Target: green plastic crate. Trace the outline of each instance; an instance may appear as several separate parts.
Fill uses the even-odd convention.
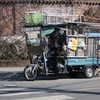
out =
[[[25,19],[26,25],[30,26],[39,25],[43,23],[43,18],[42,13],[29,13],[25,15]]]

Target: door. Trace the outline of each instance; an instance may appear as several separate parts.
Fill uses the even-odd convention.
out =
[[[26,43],[26,44],[28,48],[28,52],[30,59],[30,63],[32,63],[32,59],[34,54],[42,54],[42,49],[41,40],[41,36],[40,32],[41,28],[40,26],[29,27],[25,26],[24,28],[23,26],[23,32],[25,33]]]
[[[40,31],[33,31],[33,32],[26,34],[26,41],[28,48],[29,52],[32,54],[41,54],[42,52],[41,39]]]

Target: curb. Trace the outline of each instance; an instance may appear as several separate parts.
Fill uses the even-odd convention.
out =
[[[0,67],[0,72],[18,72],[22,71],[22,73],[25,67]]]

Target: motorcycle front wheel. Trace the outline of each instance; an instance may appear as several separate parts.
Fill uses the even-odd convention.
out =
[[[36,79],[37,75],[38,75],[37,68],[35,65],[31,64],[29,65],[27,65],[24,69],[24,75],[25,79],[29,81],[34,81],[32,80]]]

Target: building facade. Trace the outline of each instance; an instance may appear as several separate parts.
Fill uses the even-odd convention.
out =
[[[2,36],[9,35],[21,35],[24,33],[21,30],[21,28],[23,24],[25,12],[32,11],[44,10],[54,8],[62,8],[62,9],[66,7],[68,8],[68,10],[69,14],[82,15],[86,9],[87,11],[87,9],[92,6],[96,6],[96,7],[100,5],[100,0],[0,0],[0,35],[4,35]],[[74,9],[71,9],[72,8]]]

